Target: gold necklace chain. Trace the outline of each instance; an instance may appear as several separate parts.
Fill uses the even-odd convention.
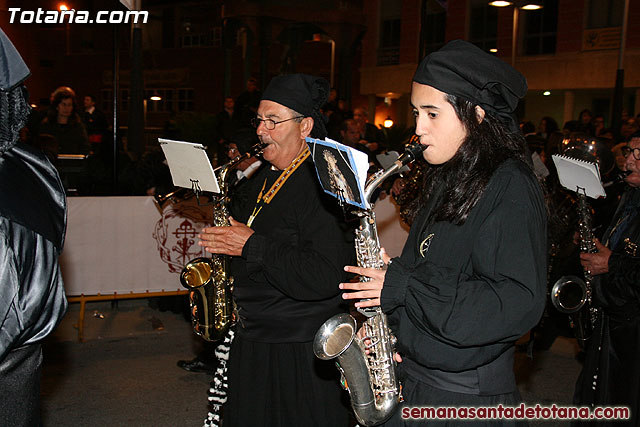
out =
[[[271,201],[296,169],[310,156],[310,151],[307,146],[304,151],[297,157],[293,161],[280,175],[266,193],[264,193],[266,185],[267,179],[266,177],[259,194],[252,212],[247,222],[247,226],[251,227],[253,222],[262,209],[265,204],[269,204]]]

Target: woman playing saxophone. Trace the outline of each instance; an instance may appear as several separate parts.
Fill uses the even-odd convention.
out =
[[[358,308],[378,306],[388,315],[389,326],[397,339],[398,369],[404,401],[385,426],[398,426],[411,421],[409,407],[459,407],[516,406],[521,399],[515,383],[513,361],[515,341],[538,322],[544,307],[546,288],[546,216],[541,189],[535,177],[513,114],[527,87],[523,76],[504,62],[466,42],[458,40],[425,57],[413,77],[411,102],[416,120],[416,134],[424,148],[423,157],[429,163],[413,213],[413,224],[401,256],[391,260],[383,253],[386,270],[346,266],[345,270],[371,279],[367,281],[340,284],[345,299],[354,299]],[[484,425],[508,424],[508,420],[484,420]],[[459,419],[447,419],[443,425],[459,425]],[[481,420],[474,420],[470,425],[483,425]],[[421,419],[421,424],[434,420]]]

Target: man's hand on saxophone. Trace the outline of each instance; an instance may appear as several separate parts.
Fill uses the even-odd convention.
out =
[[[608,263],[612,251],[601,243],[598,239],[594,239],[594,242],[597,252],[589,253],[584,252],[580,254],[580,261],[584,269],[589,274],[593,276],[610,272],[609,271]]]
[[[254,232],[251,228],[244,224],[237,221],[230,216],[230,226],[218,227],[210,227],[204,228],[199,236],[201,240],[198,244],[205,247],[206,251],[211,253],[236,256],[241,256],[244,245],[249,238]]]

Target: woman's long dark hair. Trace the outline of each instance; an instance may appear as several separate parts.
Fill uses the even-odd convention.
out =
[[[439,187],[444,184],[444,189],[430,215],[429,221],[448,221],[458,225],[464,223],[472,209],[481,197],[494,171],[506,160],[512,158],[520,160],[532,168],[531,160],[527,154],[525,141],[520,132],[511,132],[506,125],[486,110],[482,121],[478,122],[475,105],[463,98],[447,94],[446,99],[453,107],[457,116],[465,128],[467,135],[455,155],[447,163],[427,167],[421,193],[414,204],[412,211],[414,217]]]

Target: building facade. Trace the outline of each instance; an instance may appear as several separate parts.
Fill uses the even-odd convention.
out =
[[[465,39],[488,51],[493,49],[498,57],[512,64],[527,77],[529,91],[518,113],[521,118],[537,123],[545,116],[552,116],[560,126],[568,120],[577,119],[580,111],[586,109],[604,116],[608,127],[611,122],[611,104],[619,61],[624,0],[542,0],[542,9],[534,11],[519,10],[514,15],[514,7],[497,8],[488,5],[488,0],[372,0],[368,7],[367,32],[363,41],[363,51],[378,53],[362,57],[360,93],[368,97],[369,110],[376,109],[375,122],[380,124],[388,115],[401,123],[411,123],[408,99],[413,72],[422,57],[453,39]],[[624,71],[624,86],[623,107],[630,116],[640,113],[640,2],[630,1],[627,20],[626,39],[622,64]],[[394,22],[399,24],[394,31]]]
[[[0,0],[0,25],[18,47],[33,74],[28,83],[32,104],[45,109],[50,94],[57,86],[72,86],[81,100],[87,93],[97,97],[99,108],[112,113],[114,97],[114,70],[118,76],[116,97],[119,126],[127,128],[131,119],[131,94],[136,72],[142,73],[145,124],[148,145],[178,114],[209,115],[220,111],[225,96],[235,97],[244,90],[247,78],[255,77],[262,89],[273,76],[283,73],[302,72],[326,77],[351,107],[367,107],[370,122],[380,125],[389,117],[402,126],[413,125],[409,103],[411,77],[421,58],[453,39],[465,39],[515,65],[527,78],[530,89],[517,115],[537,124],[543,116],[552,116],[560,125],[587,108],[611,121],[611,100],[618,68],[624,0],[542,0],[543,8],[536,11],[491,7],[486,0],[236,0],[141,0],[141,10],[148,11],[148,22],[139,27],[140,43],[138,48],[133,42],[132,24],[9,23],[9,8],[57,10],[62,0]],[[624,107],[631,116],[640,113],[640,1],[629,1],[623,62],[624,74]],[[91,11],[121,9],[125,7],[112,0],[68,0],[68,8]],[[140,61],[141,71],[135,71],[133,58]],[[161,101],[150,101],[153,94],[161,95]]]

